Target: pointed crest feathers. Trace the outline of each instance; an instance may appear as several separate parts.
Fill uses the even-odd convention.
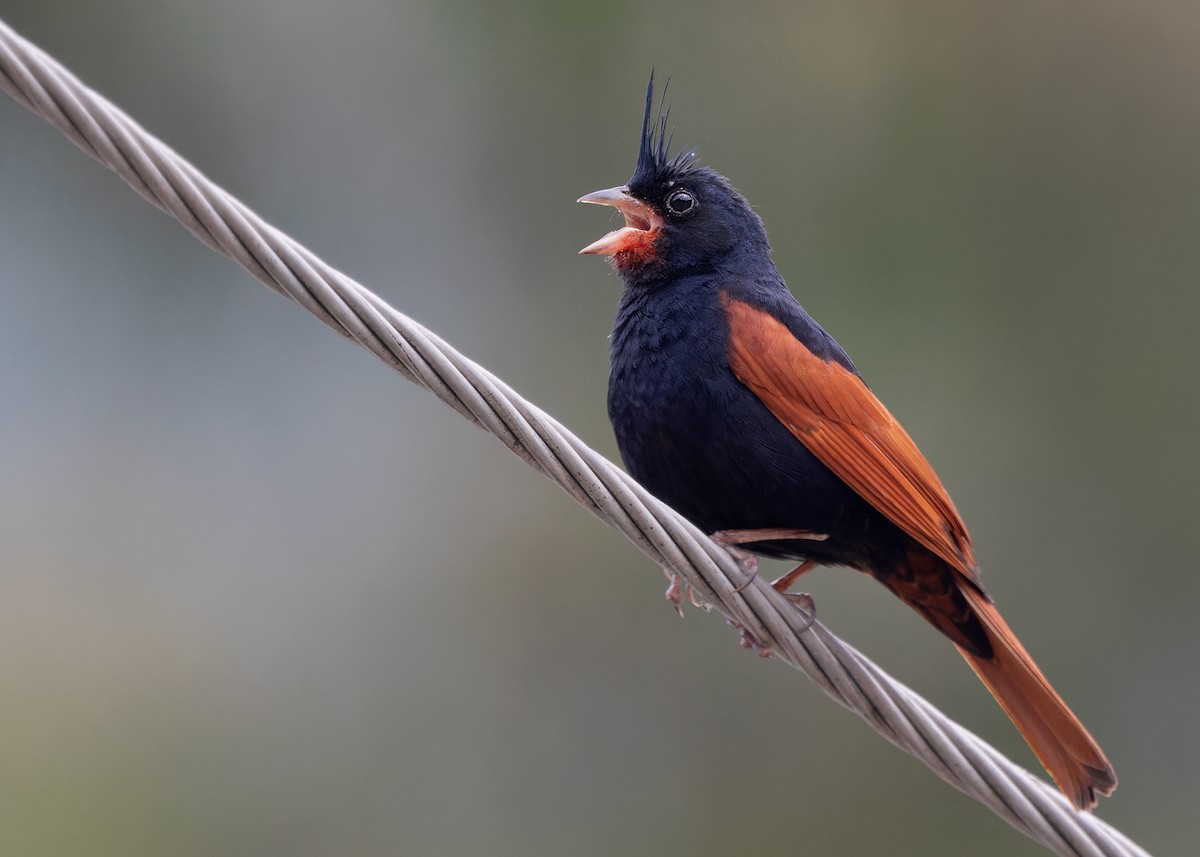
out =
[[[654,113],[654,71],[652,70],[647,88],[644,114],[637,162],[634,174],[629,182],[630,186],[662,182],[684,175],[689,171],[698,153],[698,146],[685,147],[672,158],[669,154],[674,132],[668,129],[669,111],[665,101],[670,82],[669,77],[660,96],[657,116],[652,117]]]

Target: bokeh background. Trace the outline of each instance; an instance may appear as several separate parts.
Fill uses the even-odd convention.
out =
[[[987,582],[1020,635],[1111,756],[1123,785],[1100,812],[1155,853],[1191,853],[1197,836],[1200,575],[1195,570],[1200,407],[1200,13],[1194,3],[599,3],[513,2],[2,0],[0,15],[266,217],[497,372],[608,455],[616,453],[605,416],[606,338],[620,283],[601,261],[574,255],[613,221],[574,198],[629,177],[648,69],[670,75],[676,140],[703,143],[703,160],[731,177],[766,219],[779,266],[802,301],[836,335],[938,468],[974,533]],[[657,568],[488,438],[208,250],[11,100],[0,101],[0,854],[41,855],[419,855],[1036,854],[1042,851],[891,747],[785,667],[741,651],[719,618],[670,611]],[[1025,764],[1037,763],[950,646],[868,579],[842,571],[809,576],[821,618],[893,672]]]

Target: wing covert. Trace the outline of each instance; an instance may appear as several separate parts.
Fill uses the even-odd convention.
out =
[[[767,312],[725,294],[723,300],[729,324],[729,360],[735,376],[825,465],[887,518],[978,586],[978,576],[969,535],[941,481],[906,432],[858,376],[837,363],[819,358],[801,343],[783,322]]]

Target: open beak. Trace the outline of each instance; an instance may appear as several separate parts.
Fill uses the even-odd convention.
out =
[[[623,250],[645,245],[648,234],[663,226],[663,219],[647,205],[631,195],[627,187],[622,186],[594,192],[579,198],[578,202],[612,206],[622,213],[626,226],[611,232],[580,250],[580,254],[612,255]]]

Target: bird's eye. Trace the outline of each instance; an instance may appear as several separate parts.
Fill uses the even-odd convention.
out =
[[[680,189],[671,193],[666,200],[666,207],[671,214],[681,215],[686,214],[693,210],[697,203],[696,199],[688,190]]]

